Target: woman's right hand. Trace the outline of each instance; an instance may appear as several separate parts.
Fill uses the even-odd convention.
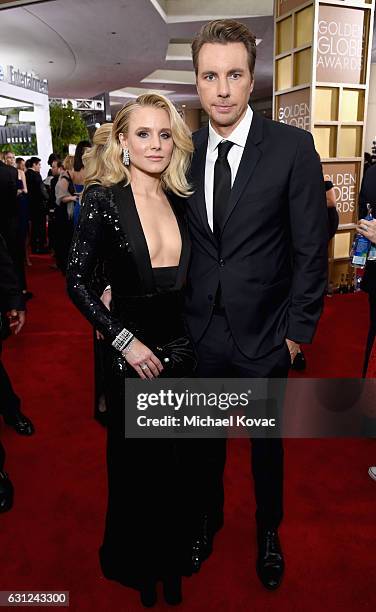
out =
[[[123,351],[122,354],[128,364],[132,366],[138,374],[141,379],[152,379],[159,376],[163,369],[162,363],[149,348],[136,338],[132,339],[132,346],[128,352]]]

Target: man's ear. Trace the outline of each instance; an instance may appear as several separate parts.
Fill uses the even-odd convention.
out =
[[[253,77],[252,79],[250,89],[250,97],[252,93],[253,93],[255,81]]]

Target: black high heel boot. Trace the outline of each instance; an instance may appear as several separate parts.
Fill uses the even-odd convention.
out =
[[[153,607],[157,601],[156,582],[151,580],[150,581],[146,581],[143,585],[140,590],[140,596],[141,602],[144,607]]]
[[[182,581],[181,576],[172,575],[174,576],[168,576],[163,579],[163,590],[165,601],[170,605],[179,605],[182,601]]]

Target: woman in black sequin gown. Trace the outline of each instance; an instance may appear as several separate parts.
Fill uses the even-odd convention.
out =
[[[153,94],[141,96],[124,107],[115,119],[107,151],[107,175],[88,176],[80,219],[73,242],[67,272],[68,291],[73,302],[104,338],[106,399],[108,414],[107,464],[108,468],[108,504],[104,538],[100,553],[101,567],[106,577],[139,590],[144,605],[153,605],[156,600],[155,582],[162,579],[166,601],[173,604],[181,601],[181,576],[191,574],[192,508],[193,495],[188,457],[184,457],[189,446],[181,441],[166,439],[124,439],[124,377],[152,378],[165,375],[174,376],[174,348],[171,352],[172,371],[163,366],[154,347],[175,343],[186,348],[182,375],[193,375],[194,353],[186,332],[183,317],[183,293],[190,252],[190,242],[184,214],[184,199],[190,191],[185,177],[193,147],[189,131],[168,99]],[[98,265],[103,265],[106,272],[106,284],[111,285],[111,308],[107,309],[91,286],[93,272]]]

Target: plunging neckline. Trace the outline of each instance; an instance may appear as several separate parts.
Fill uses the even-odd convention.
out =
[[[136,222],[138,226],[139,242],[144,252],[144,258],[150,273],[153,275],[153,271],[154,267],[152,265],[149,249],[144,230],[142,224],[140,216],[136,203],[134,194],[130,183],[127,187],[129,188],[131,206],[132,206]],[[182,263],[183,247],[183,235],[182,228],[180,222],[179,216],[177,214],[173,203],[166,193],[165,194],[167,200],[174,215],[180,236],[181,244],[178,265],[173,267],[176,267],[179,272]],[[177,278],[178,280],[178,273]]]
[[[119,220],[129,249],[129,253],[133,259],[140,278],[142,289],[145,295],[156,293],[156,287],[150,255],[148,247],[132,190],[129,184],[119,183],[112,187],[113,192],[116,204],[118,208]],[[186,223],[186,219],[179,199],[175,200],[172,194],[165,193],[168,201],[175,216],[180,233],[181,239],[181,249],[174,290],[180,290],[185,283],[187,270],[191,252],[188,229]]]

